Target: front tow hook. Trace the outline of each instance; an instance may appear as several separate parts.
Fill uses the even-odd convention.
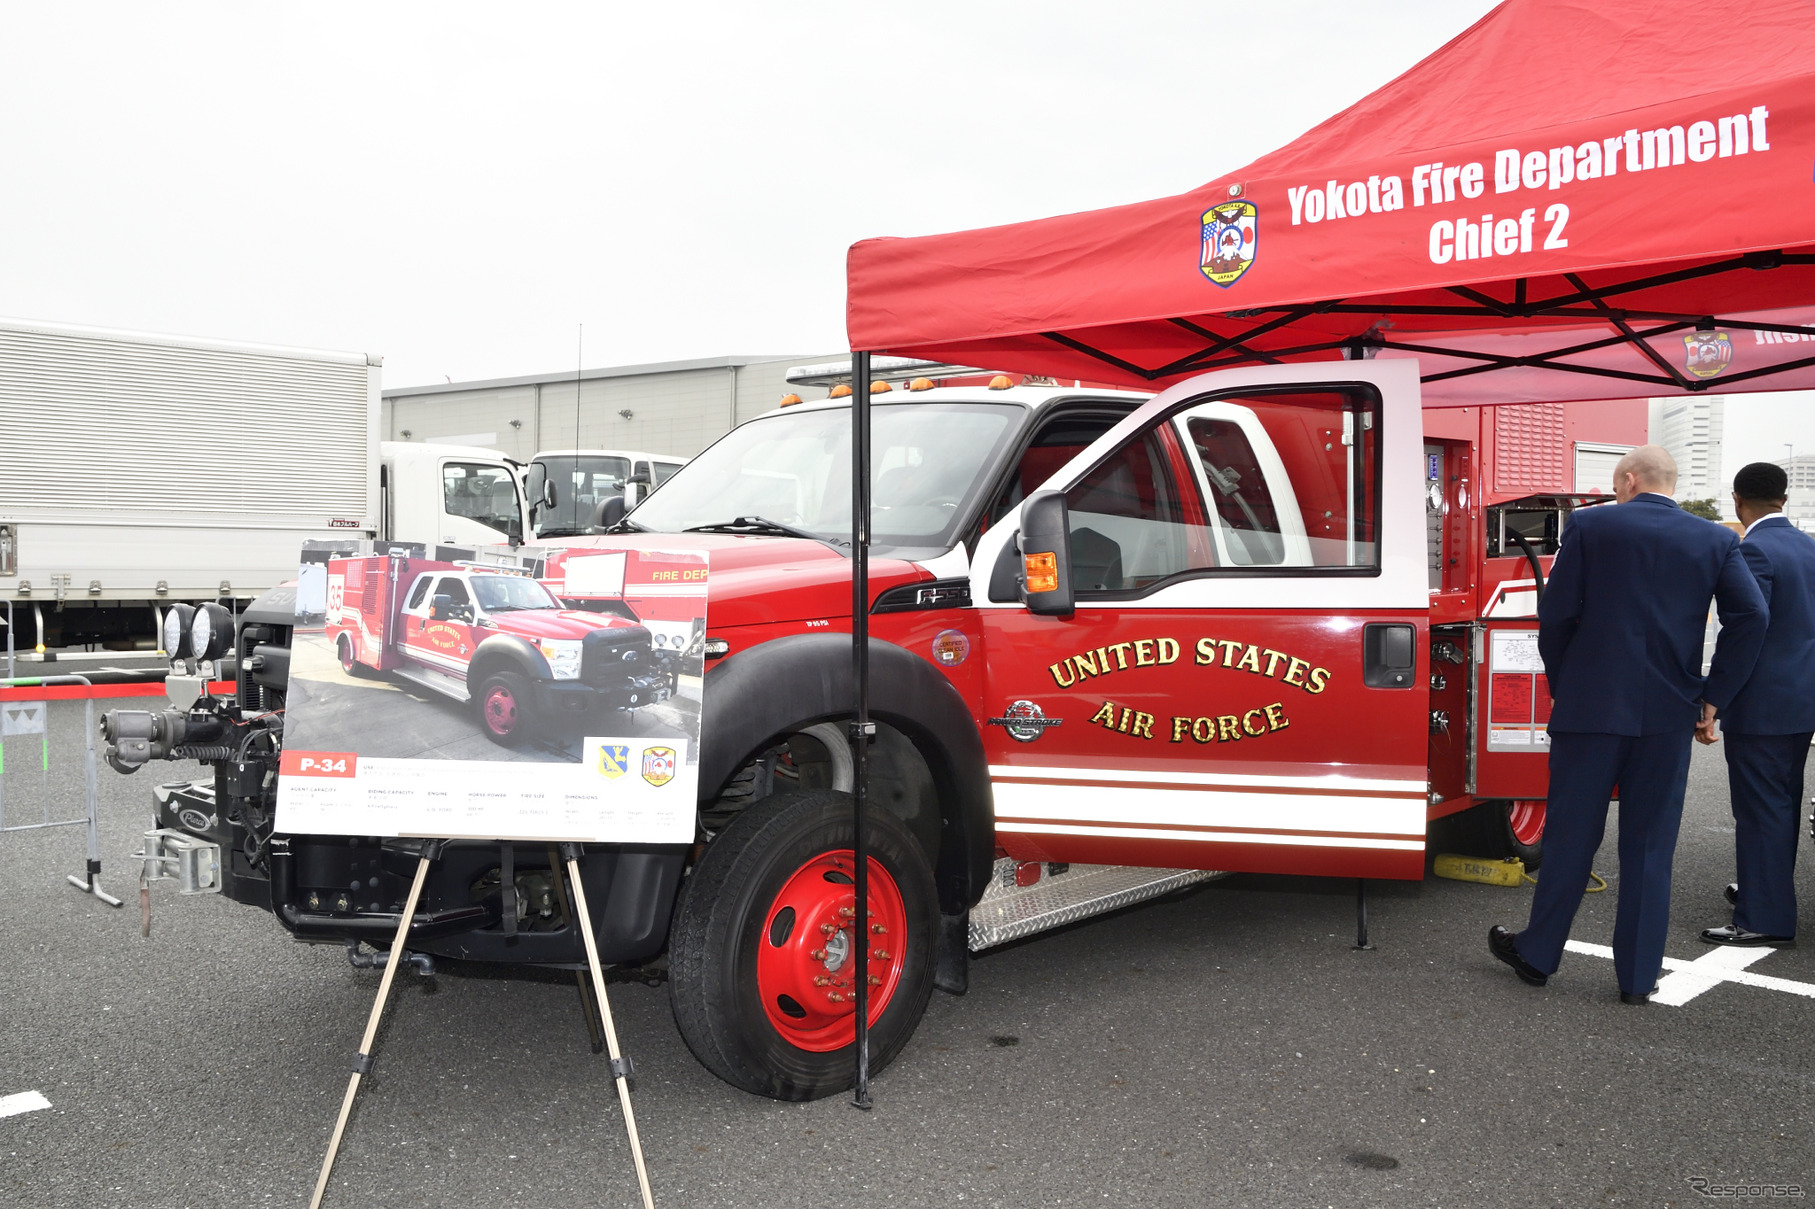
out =
[[[363,951],[360,941],[349,939],[345,944],[350,965],[356,969],[383,969],[389,962],[392,954],[388,951],[375,950],[370,952]],[[432,956],[426,953],[404,950],[403,957],[405,964],[413,968],[418,975],[425,977],[433,977],[436,971]]]

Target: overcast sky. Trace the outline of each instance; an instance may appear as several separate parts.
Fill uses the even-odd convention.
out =
[[[387,387],[542,372],[572,367],[582,323],[587,366],[752,353],[821,353],[845,348],[842,262],[852,241],[990,225],[1178,193],[1250,161],[1393,78],[1493,7],[1484,0],[1231,4],[917,1],[898,4],[276,5],[8,4],[0,60],[0,315],[382,353]]]
[[[574,366],[581,324],[587,367],[734,354],[814,354],[843,349],[843,254],[854,240],[983,226],[1179,193],[1252,160],[1388,81],[1489,11],[1488,0],[1390,0],[1226,5],[918,0],[911,4],[435,5],[8,4],[0,57],[0,315],[381,353],[387,387],[547,372]],[[1787,438],[1815,453],[1815,416],[1736,400],[1728,409],[1728,462],[1774,455]]]

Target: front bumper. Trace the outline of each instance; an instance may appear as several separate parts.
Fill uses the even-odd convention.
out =
[[[600,708],[638,708],[659,703],[673,694],[673,677],[663,672],[646,671],[635,674],[626,674],[602,683],[591,683],[580,681],[540,681],[537,685],[537,706],[547,714],[584,713]]]

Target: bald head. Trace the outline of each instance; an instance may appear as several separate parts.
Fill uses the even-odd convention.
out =
[[[1660,446],[1647,444],[1636,448],[1625,454],[1616,465],[1613,477],[1616,497],[1621,502],[1626,502],[1638,494],[1648,492],[1673,495],[1679,472],[1674,459],[1667,450]]]

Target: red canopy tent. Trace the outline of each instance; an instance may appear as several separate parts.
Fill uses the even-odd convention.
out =
[[[1509,0],[1413,69],[1283,148],[1183,196],[963,233],[860,241],[848,253],[848,330],[852,349],[1156,388],[1201,371],[1233,365],[1357,356],[1418,356],[1430,406],[1815,387],[1815,4],[1805,0],[1743,0],[1716,6],[1685,0],[1599,5],[1567,0]]]

